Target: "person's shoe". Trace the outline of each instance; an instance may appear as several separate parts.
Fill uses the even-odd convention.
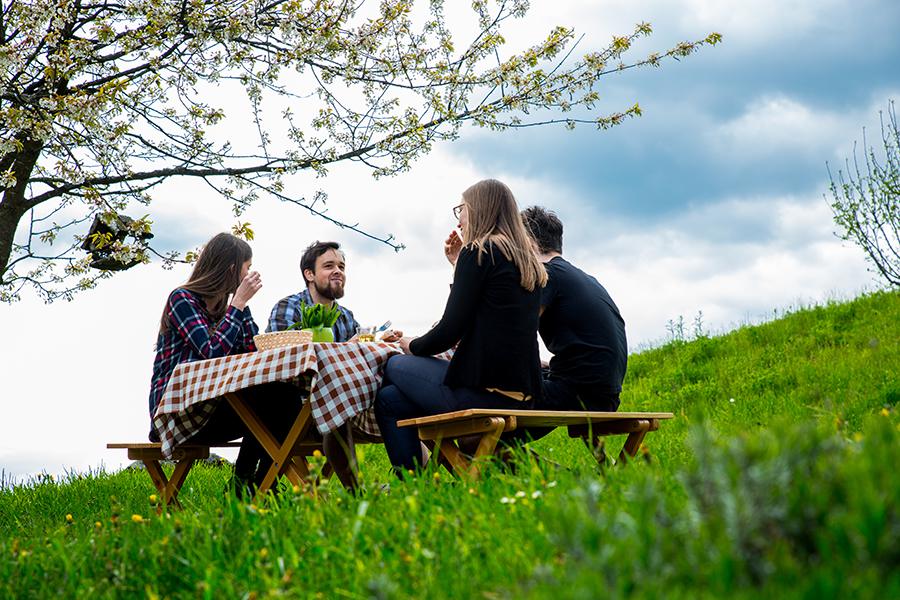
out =
[[[252,499],[255,493],[255,488],[250,479],[248,479],[236,474],[232,474],[227,483],[224,491],[225,495],[234,495],[241,500],[248,500]]]

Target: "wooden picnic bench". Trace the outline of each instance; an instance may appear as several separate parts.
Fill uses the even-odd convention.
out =
[[[316,451],[323,452],[322,439],[312,424],[310,403],[305,403],[284,440],[280,442],[275,438],[258,417],[240,398],[237,394],[229,393],[226,398],[273,461],[254,497],[263,496],[275,485],[281,476],[286,476],[292,484],[301,486],[311,479],[308,457]],[[173,450],[172,461],[175,465],[171,478],[167,478],[161,467],[163,457],[160,443],[141,442],[137,443],[107,443],[107,449],[127,449],[129,460],[140,460],[145,466],[165,505],[181,506],[176,498],[190,470],[197,460],[208,458],[211,447],[240,447],[240,442],[221,443],[208,446],[187,444],[176,446]],[[354,429],[354,440],[356,444],[379,443],[380,439]],[[333,471],[331,464],[326,462],[320,474],[322,478],[330,476]]]
[[[178,447],[173,454],[171,460],[175,465],[171,477],[167,477],[162,468],[161,462],[164,458],[161,451],[161,443],[137,442],[135,443],[107,443],[107,449],[126,449],[128,458],[132,460],[141,461],[145,467],[160,495],[162,504],[180,507],[177,496],[190,470],[197,461],[209,458],[211,447],[239,447],[241,442],[231,442],[216,444],[212,446],[188,445]]]
[[[210,446],[196,445],[182,445],[175,448],[171,460],[175,465],[171,477],[167,477],[162,468],[161,462],[164,458],[161,451],[161,443],[139,442],[135,443],[107,443],[107,449],[126,449],[128,459],[141,461],[145,467],[161,497],[161,505],[170,505],[181,508],[177,496],[188,474],[196,462],[210,457],[210,447],[240,447],[240,442],[218,443]],[[294,454],[291,461],[292,468],[297,470],[297,483],[300,476],[309,477],[309,472],[305,457],[322,448],[320,440],[306,439],[292,447]],[[329,469],[327,464],[323,476],[328,476]],[[296,479],[291,477],[292,483]]]
[[[430,416],[399,421],[398,427],[418,427],[419,438],[431,449],[433,455],[457,475],[464,478],[477,479],[480,475],[481,464],[485,458],[493,455],[503,434],[521,429],[567,427],[570,437],[580,437],[591,450],[601,445],[603,436],[628,434],[624,446],[619,455],[619,463],[625,463],[627,457],[635,457],[646,434],[659,428],[659,421],[675,417],[671,412],[614,412],[469,409]],[[461,451],[457,443],[459,437],[480,436],[474,456],[470,459]]]
[[[567,427],[570,437],[580,437],[592,451],[600,446],[603,437],[613,435],[628,435],[619,456],[620,463],[636,455],[646,434],[659,428],[659,421],[675,417],[672,413],[630,412],[555,411],[479,409],[459,411],[400,421],[398,427],[417,427],[420,440],[431,450],[434,457],[460,477],[478,479],[484,458],[494,454],[503,433],[530,428]],[[313,433],[309,416],[309,405],[305,404],[300,415],[283,442],[279,443],[246,407],[229,393],[226,396],[273,459],[273,463],[259,491],[262,495],[284,474],[295,486],[309,480],[310,474],[306,458],[316,450],[322,450],[321,438]],[[138,460],[143,463],[161,497],[162,505],[180,506],[178,494],[190,470],[196,462],[210,457],[210,447],[239,447],[239,442],[216,444],[211,446],[181,445],[174,448],[172,460],[175,464],[171,477],[167,477],[160,465],[163,458],[160,443],[140,442],[136,443],[108,443],[107,449],[127,449],[129,460]],[[478,436],[477,449],[471,459],[458,448],[457,439],[468,436]],[[375,439],[361,439],[356,443],[372,443]],[[327,476],[331,470],[327,463],[322,475]]]

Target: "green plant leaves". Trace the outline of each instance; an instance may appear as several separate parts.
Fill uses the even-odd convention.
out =
[[[303,329],[332,328],[340,316],[341,312],[339,307],[335,302],[331,307],[327,307],[319,303],[308,305],[302,302],[301,303],[300,311],[301,315],[301,319],[290,326],[288,329]]]

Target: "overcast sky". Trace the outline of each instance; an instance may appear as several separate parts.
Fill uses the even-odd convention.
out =
[[[624,109],[639,101],[645,115],[608,132],[543,128],[501,133],[465,129],[460,141],[441,145],[406,174],[376,181],[356,164],[332,168],[327,179],[306,179],[294,195],[310,195],[320,187],[330,194],[329,212],[378,233],[392,233],[408,248],[401,253],[306,215],[299,209],[263,199],[242,217],[255,228],[254,265],[263,275],[264,287],[250,305],[262,328],[275,301],[300,289],[299,255],[314,239],[335,239],[345,245],[348,262],[347,305],[365,325],[389,320],[410,334],[421,333],[441,315],[451,274],[440,244],[454,223],[451,211],[465,187],[486,176],[508,182],[522,207],[538,203],[556,211],[565,224],[564,255],[605,284],[623,313],[632,350],[665,340],[667,322],[682,316],[690,323],[701,310],[706,329],[715,333],[771,317],[776,310],[836,298],[850,298],[876,285],[859,250],[836,239],[825,193],[828,181],[825,163],[843,163],[865,126],[876,132],[879,112],[900,95],[899,3],[889,0],[764,0],[733,2],[707,0],[535,2],[529,17],[507,32],[508,43],[517,50],[559,23],[586,35],[581,50],[604,46],[613,33],[628,33],[638,21],[651,22],[655,33],[636,48],[647,53],[718,30],[725,41],[677,64],[609,77],[601,91],[604,110]],[[130,270],[73,300],[46,305],[33,297],[0,309],[0,327],[9,336],[1,351],[3,417],[0,421],[0,467],[8,477],[121,464],[125,457],[105,450],[106,441],[144,440],[148,429],[147,400],[157,324],[167,293],[188,277],[188,267],[165,271],[154,265]],[[236,222],[227,205],[196,184],[175,181],[158,189],[151,209],[160,246],[191,249]]]

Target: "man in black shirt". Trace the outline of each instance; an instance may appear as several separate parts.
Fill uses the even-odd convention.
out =
[[[554,213],[541,207],[530,207],[522,212],[522,218],[533,239],[539,258],[544,264],[550,279],[542,292],[539,334],[553,356],[543,373],[542,400],[534,407],[539,410],[576,410],[615,411],[619,405],[619,396],[626,370],[627,348],[624,322],[617,307],[604,287],[594,278],[571,264],[561,256],[563,225]]]

